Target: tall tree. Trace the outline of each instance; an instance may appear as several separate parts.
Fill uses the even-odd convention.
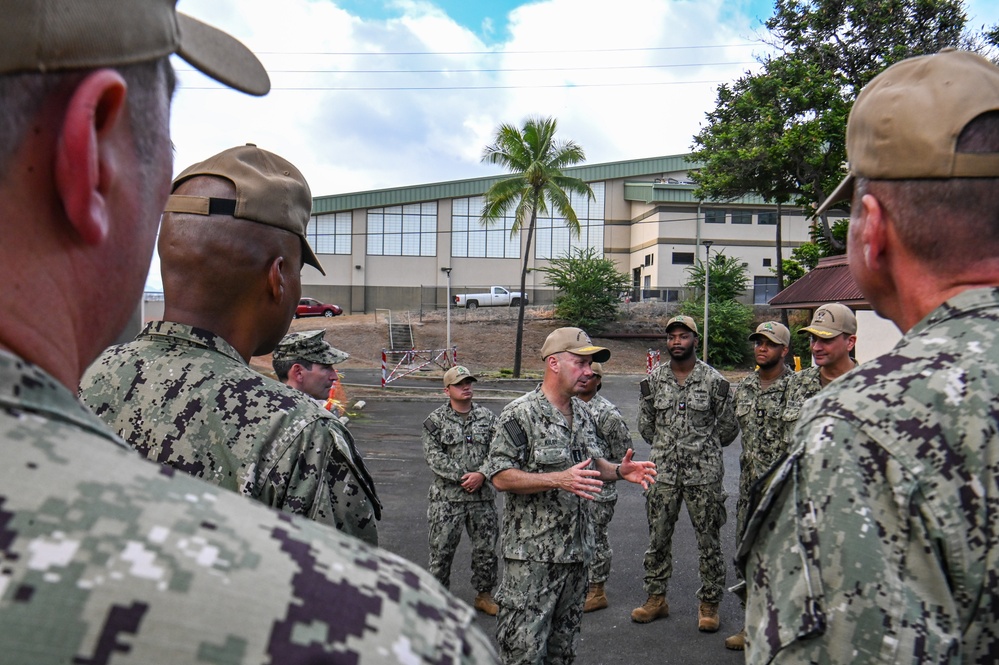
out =
[[[526,280],[538,213],[547,214],[550,206],[553,211],[563,218],[572,235],[578,237],[580,228],[579,221],[570,201],[570,194],[585,195],[589,200],[594,198],[591,188],[581,179],[565,175],[562,169],[586,161],[583,149],[573,141],[556,139],[557,122],[555,118],[529,117],[521,128],[503,123],[497,130],[493,143],[485,148],[481,161],[502,166],[513,174],[491,186],[484,196],[485,201],[480,217],[482,223],[488,226],[498,221],[511,209],[515,210],[512,234],[518,233],[525,223],[528,224],[520,287],[521,293],[526,295]],[[521,298],[519,307],[513,376],[519,379],[521,370],[525,299]]]
[[[730,199],[755,192],[779,204],[788,203],[805,206],[821,202],[844,175],[845,127],[850,109],[861,88],[888,65],[914,55],[933,53],[945,46],[976,47],[989,39],[965,32],[966,17],[964,0],[776,0],[774,15],[765,24],[770,33],[765,39],[776,52],[760,59],[762,68],[718,89],[716,108],[707,115],[708,123],[694,139],[693,158],[704,166],[692,174],[702,198]],[[820,220],[825,241],[840,253],[844,249],[823,216]],[[776,265],[783,266],[781,255]]]

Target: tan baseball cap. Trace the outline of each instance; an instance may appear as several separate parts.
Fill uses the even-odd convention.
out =
[[[840,303],[831,303],[820,306],[815,312],[809,326],[799,330],[799,334],[805,334],[810,333],[825,339],[831,338],[841,334],[855,335],[857,331],[857,321],[854,312],[846,306]]]
[[[977,54],[946,47],[937,54],[910,58],[893,65],[873,79],[860,93],[850,113],[846,134],[848,175],[816,211],[816,215],[823,213],[835,203],[852,198],[855,177],[884,180],[999,177],[999,153],[958,153],[955,148],[961,132],[970,121],[986,112],[999,110],[999,68]]]
[[[591,365],[591,370],[593,374],[597,376],[602,378],[603,374],[602,365],[600,362],[593,362]]]
[[[288,333],[279,343],[272,354],[272,360],[302,360],[323,365],[331,365],[343,362],[349,358],[349,354],[334,347],[325,341],[325,330],[315,330]]]
[[[221,214],[282,229],[298,235],[301,240],[304,264],[312,265],[324,275],[326,274],[306,238],[312,203],[311,190],[303,175],[294,165],[276,154],[263,150],[252,144],[226,150],[186,169],[173,181],[172,191],[186,180],[198,176],[217,176],[231,181],[236,189],[236,199],[173,194],[169,198],[164,212],[206,215]]]
[[[542,360],[555,353],[567,352],[583,356],[592,356],[593,361],[600,362],[606,362],[610,357],[610,351],[604,347],[595,346],[586,332],[579,328],[571,327],[562,327],[549,334],[544,343],[541,352]]]
[[[197,69],[221,83],[252,95],[265,95],[270,89],[270,81],[266,71],[257,58],[241,43],[224,32],[176,11],[175,0],[15,0],[3,3],[3,19],[0,23],[0,74],[23,72],[42,72],[122,66],[151,61],[175,53]]]
[[[777,344],[785,346],[789,346],[791,337],[788,328],[779,322],[771,321],[767,321],[760,324],[753,333],[749,336],[750,342],[757,337],[764,337]]]
[[[445,388],[460,382],[466,379],[470,379],[473,381],[477,381],[477,379],[470,371],[467,367],[458,365],[450,368],[444,373],[443,382]]]
[[[678,315],[670,318],[666,325],[666,331],[669,332],[671,328],[678,326],[682,326],[687,328],[696,335],[699,334],[696,322],[692,317],[682,315]]]

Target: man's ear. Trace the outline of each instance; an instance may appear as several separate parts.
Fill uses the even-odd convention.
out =
[[[56,187],[68,219],[73,227],[85,243],[92,245],[101,243],[108,235],[111,222],[108,207],[108,194],[118,169],[118,151],[122,148],[121,142],[115,142],[127,119],[125,111],[127,85],[117,70],[101,69],[85,77],[76,87],[67,105],[56,149],[55,166]]]
[[[886,212],[878,199],[870,194],[865,194],[861,200],[861,221],[863,226],[860,230],[860,238],[865,265],[870,270],[875,270],[883,264],[885,257],[887,226]]]
[[[286,282],[283,272],[285,265],[285,258],[282,256],[277,256],[271,260],[268,271],[267,284],[269,293],[273,302],[280,303],[285,295]]]

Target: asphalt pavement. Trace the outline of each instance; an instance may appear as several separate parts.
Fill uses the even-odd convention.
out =
[[[739,601],[728,593],[720,606],[721,628],[716,634],[697,631],[697,548],[694,533],[685,510],[676,527],[673,544],[674,570],[667,599],[670,605],[670,616],[645,625],[630,621],[630,610],[644,603],[647,594],[642,590],[643,556],[649,540],[642,489],[627,483],[619,483],[619,498],[609,537],[614,553],[610,577],[606,586],[609,608],[584,615],[576,662],[580,665],[602,665],[616,663],[741,663],[743,653],[724,649],[724,639],[743,627]],[[381,380],[376,371],[350,369],[346,387],[348,398],[361,393],[367,404],[353,415],[349,426],[366,461],[385,508],[378,527],[381,546],[425,567],[428,557],[426,509],[431,473],[423,458],[420,434],[424,418],[444,401],[439,375],[400,379],[384,389],[372,390]],[[649,447],[637,433],[638,385],[643,375],[605,375],[601,394],[619,407],[632,432],[637,459],[648,459]],[[722,531],[723,549],[729,565],[727,587],[736,583],[731,561],[734,552],[735,506],[738,490],[738,457],[741,447],[739,439],[724,450],[728,519]],[[483,380],[476,384],[475,401],[497,412],[517,395],[535,388],[535,381]],[[470,548],[464,535],[452,568],[451,592],[470,603],[476,594],[470,583]],[[495,619],[479,612],[478,622],[488,635],[495,636]],[[498,508],[502,511],[502,494]]]

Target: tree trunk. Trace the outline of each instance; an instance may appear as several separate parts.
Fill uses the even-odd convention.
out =
[[[782,203],[778,200],[776,214],[776,249],[777,267],[776,271],[778,282],[779,292],[785,288],[785,283],[783,265],[782,240]],[[786,328],[789,325],[787,309],[781,308],[781,322]]]
[[[513,372],[513,378],[520,378],[521,374],[523,333],[526,302],[526,279],[534,231],[536,222],[537,196],[533,201],[521,277],[520,290],[521,296],[519,306],[515,346],[515,354]]]

